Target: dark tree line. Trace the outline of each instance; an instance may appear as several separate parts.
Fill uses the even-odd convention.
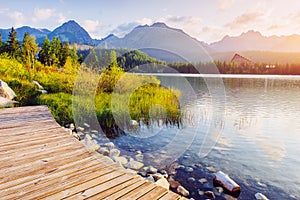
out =
[[[39,61],[46,66],[50,66],[63,67],[66,62],[68,57],[70,57],[74,63],[78,63],[77,49],[74,43],[71,49],[70,44],[67,42],[63,44],[58,37],[54,37],[51,42],[46,36],[41,47],[39,48],[35,40],[35,37],[31,36],[27,31],[25,34],[22,42],[18,41],[17,34],[16,30],[12,26],[12,28],[8,36],[8,40],[5,42],[2,41],[2,37],[0,33],[0,54],[7,54],[7,56],[13,59],[16,59],[23,63],[27,67],[34,68],[35,59]]]

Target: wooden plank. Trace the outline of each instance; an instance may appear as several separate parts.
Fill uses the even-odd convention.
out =
[[[48,121],[46,122],[41,122],[40,121],[39,126],[31,126],[27,125],[14,127],[10,127],[3,129],[5,128],[0,127],[1,136],[3,133],[3,135],[5,134],[9,136],[9,135],[11,136],[15,134],[26,133],[31,132],[42,131],[54,129],[59,127],[59,125],[50,121],[48,123]]]
[[[37,125],[34,126],[32,125],[37,123],[36,122],[34,123],[14,124],[10,124],[6,126],[6,125],[0,127],[1,134],[7,134],[9,133],[13,135],[16,131],[21,132],[28,132],[33,131],[46,130],[52,127],[54,128],[61,127],[57,124],[52,122],[55,122],[51,119],[52,120],[43,121],[39,121]]]
[[[68,156],[72,156],[70,157],[76,159],[75,156],[78,156],[86,153],[83,148],[78,150],[73,152],[68,152],[65,154],[61,154],[60,157],[50,157],[42,159],[38,160],[34,162],[29,162],[25,164],[17,166],[12,166],[8,168],[1,169],[0,174],[0,183],[8,182],[9,181],[24,177],[35,173],[39,171],[47,169],[46,166],[47,166],[49,162],[56,162],[56,159],[66,158]],[[45,163],[44,159],[47,161]],[[64,160],[61,161],[64,162]],[[57,163],[59,163],[58,160]]]
[[[79,171],[79,172],[64,176],[61,178],[54,180],[49,181],[46,179],[42,182],[37,182],[34,188],[32,188],[32,186],[27,188],[23,188],[23,190],[28,189],[25,193],[26,194],[22,194],[22,198],[35,199],[40,198],[44,198],[48,196],[66,189],[69,188],[79,185],[85,182],[103,175],[111,172],[115,170],[113,169],[99,164],[94,167],[91,167],[87,169]]]
[[[46,106],[35,106],[0,110],[0,199],[88,199],[175,199],[179,199],[180,196],[148,181],[123,169],[106,157],[93,152],[89,152],[82,143],[69,135],[69,133],[57,124]]]
[[[25,107],[20,107],[10,108],[0,109],[0,115],[5,115],[17,113],[34,112],[49,112],[49,110],[47,106],[23,106]]]
[[[99,192],[99,193],[92,196],[87,199],[93,200],[96,200],[103,199],[115,193],[117,192],[115,191],[119,191],[138,182],[142,181],[141,177],[139,175],[138,177],[134,177],[131,179],[123,183],[118,185],[116,184],[112,187],[104,191]],[[80,197],[79,198],[80,200]]]
[[[125,195],[129,192],[130,192],[135,189],[141,186],[147,182],[149,182],[145,180],[141,180],[127,187],[120,190],[113,191],[115,192],[109,196],[103,199],[110,200],[114,200],[119,198]]]
[[[65,135],[51,137],[51,135],[49,135],[49,137],[44,139],[31,141],[21,143],[17,142],[7,143],[9,144],[4,144],[0,146],[0,152],[2,151],[6,151],[9,147],[9,151],[10,150],[18,149],[30,146],[37,145],[44,143],[56,142],[60,140],[61,139],[63,139],[67,136],[63,136]]]
[[[144,195],[137,199],[142,200],[147,200],[152,199],[150,200],[158,199],[164,195],[168,192],[168,190],[162,187],[158,186],[156,188]]]
[[[49,163],[46,168],[35,173],[18,179],[0,184],[0,190],[13,187],[16,186],[21,186],[21,184],[35,180],[43,177],[48,176],[49,181],[51,177],[55,178],[59,177],[60,173],[65,175],[68,172],[72,173],[77,170],[79,170],[95,165],[99,163],[99,161],[94,159],[93,157],[87,157],[85,153],[81,155],[77,155],[78,160],[74,160],[74,158],[70,158],[68,157],[64,159],[65,163],[61,163],[58,161],[54,163],[53,164]],[[55,173],[55,177],[53,176]],[[67,170],[66,172],[64,171]]]
[[[50,158],[62,156],[66,154],[71,155],[72,157],[72,152],[75,151],[80,150],[78,151],[84,152],[84,149],[80,146],[76,146],[71,141],[70,145],[67,143],[61,143],[54,148],[41,150],[39,149],[35,150],[32,152],[28,152],[26,151],[23,153],[14,157],[8,157],[0,159],[1,163],[0,164],[0,171],[2,167],[3,168],[15,166],[19,166],[23,164],[30,163],[32,163],[36,161],[41,160],[44,162],[49,162],[47,161],[52,159]]]
[[[128,180],[133,178],[134,176],[132,175],[121,173],[117,171],[113,171],[112,173],[104,175],[89,181],[82,184],[68,189],[47,197],[46,199],[50,200],[55,199],[70,199],[68,200],[75,199],[84,199],[106,190],[114,186],[122,183]]]
[[[49,119],[53,119],[53,116],[48,112],[35,112],[37,113],[26,112],[26,113],[19,114],[21,113],[16,113],[5,115],[0,115],[0,124],[2,125],[6,123],[13,122],[20,122],[31,121],[35,119],[45,119],[43,118]]]
[[[158,199],[161,200],[177,200],[181,197],[180,196],[170,191],[167,191],[169,192],[160,198]]]
[[[24,145],[24,144],[29,143],[35,141],[39,141],[52,138],[57,138],[57,140],[61,140],[65,138],[69,139],[70,141],[69,133],[68,135],[65,131],[65,134],[61,134],[63,133],[62,130],[57,129],[53,129],[52,131],[51,129],[51,134],[47,133],[48,132],[43,131],[32,133],[27,133],[29,134],[15,136],[7,137],[1,140],[2,145],[1,147],[12,145],[23,144],[24,147]],[[25,145],[26,146],[28,146],[29,145]]]
[[[137,199],[146,194],[152,190],[156,187],[156,185],[149,181],[146,182],[146,183],[139,187],[135,189],[123,196],[117,199],[122,200],[133,199]]]

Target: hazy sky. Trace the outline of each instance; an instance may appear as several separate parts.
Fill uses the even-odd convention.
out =
[[[158,21],[167,23],[169,26],[182,29],[187,33],[201,41],[212,42],[222,39],[226,35],[238,35],[251,29],[259,31],[264,35],[281,35],[300,34],[300,0],[146,0],[85,0],[83,1],[75,0],[0,0],[0,28],[5,28],[18,27],[26,25],[38,28],[47,28],[51,30],[65,22],[72,19],[76,21],[88,31],[93,38],[102,38],[111,33],[121,36],[127,33],[139,24],[151,24]]]

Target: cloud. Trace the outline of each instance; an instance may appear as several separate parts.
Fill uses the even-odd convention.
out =
[[[139,20],[137,21],[128,23],[124,23],[119,25],[115,28],[111,32],[119,37],[123,37],[124,36],[137,26],[140,25],[145,25],[144,21],[143,20],[139,21]]]
[[[217,3],[217,8],[219,11],[223,11],[228,9],[232,6],[235,1],[236,0],[218,0]]]
[[[34,22],[43,21],[49,19],[51,17],[55,16],[55,9],[45,8],[46,9],[40,8],[35,8],[34,11],[34,15],[33,20]]]
[[[169,15],[163,18],[159,18],[156,22],[163,22],[167,24],[168,26],[181,29],[193,37],[200,37],[198,36],[202,33],[201,32],[203,21],[204,20],[198,17],[188,16],[177,16]]]
[[[227,27],[231,29],[239,29],[245,27],[247,27],[247,25],[255,23],[262,19],[264,17],[264,13],[260,12],[246,12],[243,14],[238,16],[231,22],[226,24],[225,27]]]
[[[89,20],[85,20],[82,25],[85,29],[86,30],[90,33],[93,34],[98,32],[100,23],[99,22],[98,20],[93,20],[87,19]]]
[[[62,24],[63,23],[67,21],[67,18],[61,13],[59,13],[58,16],[58,22]]]
[[[22,26],[24,24],[25,18],[23,13],[18,11],[13,11],[11,12],[10,12],[7,14],[10,19],[14,21],[14,26]]]

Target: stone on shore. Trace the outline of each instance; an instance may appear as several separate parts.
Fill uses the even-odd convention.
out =
[[[186,197],[190,195],[189,191],[184,188],[184,187],[180,185],[180,186],[177,187],[177,193],[181,195]]]
[[[110,142],[106,143],[103,145],[103,146],[108,148],[109,150],[114,149],[115,146],[114,143]]]
[[[140,162],[136,161],[132,159],[124,166],[133,170],[135,170],[137,171],[143,168],[144,166],[144,164]]]
[[[114,156],[116,157],[112,157],[112,158],[116,163],[124,166],[125,165],[129,162],[128,161],[125,157],[121,156],[120,157],[118,156]]]
[[[206,178],[202,178],[197,181],[201,183],[203,183],[201,184],[208,182]]]
[[[166,180],[168,179],[162,178],[160,179],[159,179],[155,182],[156,184],[169,190],[170,186],[169,182]]]
[[[0,97],[1,97],[11,100],[15,98],[16,97],[15,93],[8,85],[8,84],[0,79]]]
[[[17,101],[14,101],[0,96],[0,106],[8,107],[9,106],[13,104],[18,103]]]
[[[120,150],[116,149],[111,149],[109,152],[109,157],[111,158],[120,156]]]

